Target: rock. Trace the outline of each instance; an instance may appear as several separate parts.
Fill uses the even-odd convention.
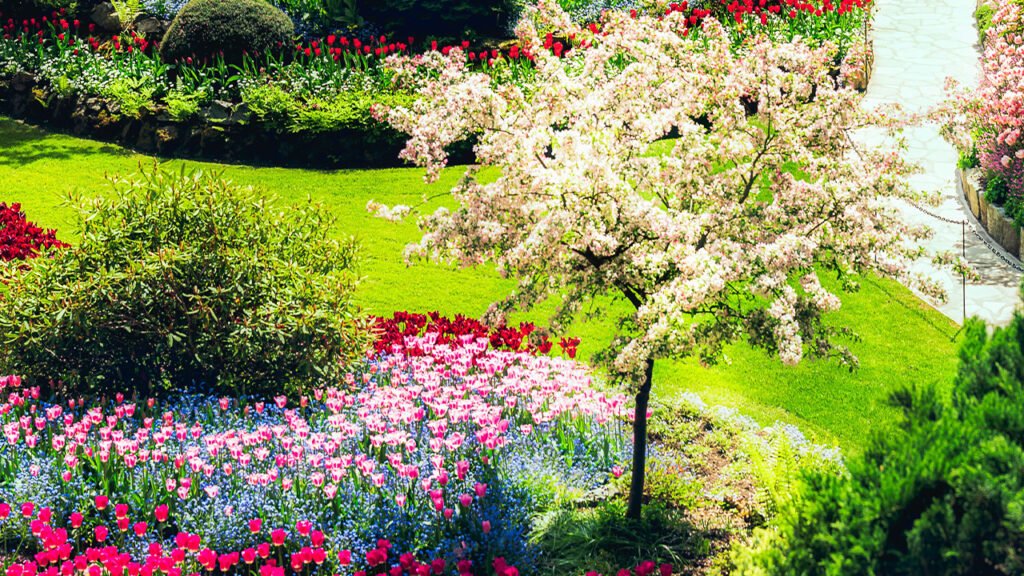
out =
[[[11,79],[11,87],[16,92],[28,92],[36,85],[36,78],[32,75],[24,71],[20,71],[15,73]]]
[[[105,32],[112,33],[120,32],[123,28],[122,24],[111,2],[108,1],[97,4],[91,11],[89,16],[98,29]]]
[[[251,112],[247,104],[241,103],[235,107],[231,113],[229,120],[229,123],[234,124],[248,124],[251,119]]]
[[[208,121],[216,123],[223,123],[229,120],[231,116],[233,107],[231,103],[229,102],[218,100],[214,100],[209,106],[206,113],[206,117]]]
[[[161,41],[166,32],[168,26],[168,22],[152,16],[140,15],[133,21],[133,26],[136,32],[141,35],[147,40],[151,42],[156,41]]]

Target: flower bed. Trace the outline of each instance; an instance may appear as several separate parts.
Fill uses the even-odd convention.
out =
[[[951,82],[952,99],[937,112],[943,123],[943,135],[959,149],[961,155],[960,168],[981,167],[986,201],[1001,206],[1018,226],[1024,223],[1024,117],[1024,6],[1017,0],[1003,0],[998,3],[984,34],[981,81],[977,90],[963,91]]]
[[[14,376],[1,380],[8,395],[0,410],[6,442],[1,454],[0,533],[12,553],[32,556],[36,567],[20,570],[90,570],[101,567],[111,573],[128,573],[248,569],[276,575],[285,566],[296,572],[369,570],[401,557],[402,573],[412,574],[429,565],[431,573],[486,573],[499,558],[524,569],[534,562],[523,532],[544,485],[583,492],[605,481],[624,454],[626,441],[618,421],[625,415],[625,399],[594,392],[587,371],[570,360],[490,349],[488,340],[467,336],[449,344],[438,343],[436,332],[407,340],[417,355],[404,354],[401,345],[352,372],[340,388],[321,390],[292,404],[283,396],[270,403],[222,398],[186,397],[169,401],[117,398],[52,404],[39,400],[39,389],[24,389]],[[428,564],[412,564],[412,553]]]
[[[512,576],[573,566],[559,573],[629,576],[667,576],[683,563],[700,574],[741,535],[773,514],[782,496],[776,488],[805,469],[838,470],[837,454],[810,444],[791,427],[764,429],[733,413],[714,411],[692,397],[659,410],[649,473],[654,516],[674,519],[665,532],[636,546],[597,539],[561,552],[557,542],[579,537],[554,530],[543,518],[576,513],[581,527],[593,521],[590,510],[617,511],[629,449],[627,401],[623,396],[598,392],[587,370],[570,359],[543,355],[558,348],[571,357],[579,339],[563,339],[556,344],[529,324],[490,328],[471,318],[402,312],[377,320],[377,352],[346,375],[337,387],[313,391],[309,396],[266,400],[195,396],[154,399],[124,396],[47,402],[15,376],[1,377],[0,438],[0,568],[9,576],[201,574],[299,574]]]
[[[374,105],[408,105],[414,94],[395,85],[382,63],[391,54],[460,50],[469,65],[488,72],[497,83],[529,83],[534,53],[543,49],[568,60],[601,38],[603,23],[590,24],[588,37],[561,37],[555,28],[539,46],[471,44],[468,40],[451,45],[381,36],[362,38],[333,34],[301,41],[279,53],[243,58],[239,66],[225,64],[223,57],[195,55],[179,62],[163,62],[155,52],[160,40],[135,33],[103,34],[91,24],[64,13],[18,20],[0,15],[0,113],[155,154],[249,163],[323,167],[396,166],[404,137],[372,116]],[[850,84],[860,85],[866,60],[861,36],[869,5],[861,0],[844,0],[840,2],[733,2],[719,12],[673,2],[665,10],[686,13],[688,29],[698,30],[705,18],[723,19],[738,50],[752,35],[765,34],[780,40],[803,36],[813,43],[832,41],[839,45],[836,68]],[[471,141],[454,145],[453,162],[473,162]]]

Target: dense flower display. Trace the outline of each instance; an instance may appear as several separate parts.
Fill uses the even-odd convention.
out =
[[[1024,6],[1013,0],[1000,1],[985,38],[981,82],[976,90],[962,90],[951,81],[950,88],[954,95],[954,99],[938,112],[945,124],[944,135],[966,156],[975,151],[983,169],[992,177],[999,177],[1006,186],[1010,196],[1018,200],[1024,197]]]
[[[517,327],[504,326],[492,329],[479,320],[458,315],[451,319],[442,316],[435,312],[424,314],[398,312],[389,318],[379,317],[374,320],[378,335],[374,346],[377,352],[390,352],[396,344],[408,355],[423,355],[422,350],[408,346],[406,339],[411,336],[422,336],[428,333],[434,334],[435,344],[451,344],[459,342],[465,338],[486,339],[492,349],[528,352],[538,354],[549,354],[554,346],[548,336],[538,332],[535,325],[523,322]],[[557,345],[570,359],[575,357],[580,338],[561,338]]]
[[[627,412],[625,398],[595,392],[588,371],[570,360],[490,348],[490,340],[468,333],[441,344],[438,331],[410,336],[351,373],[340,388],[322,390],[293,402],[282,396],[269,403],[225,398],[187,397],[166,401],[123,398],[50,404],[39,399],[39,389],[23,389],[17,376],[0,379],[7,396],[0,409],[4,440],[0,460],[0,535],[35,562],[8,569],[11,576],[53,570],[153,573],[227,572],[245,565],[265,576],[281,574],[282,570],[404,574],[515,574],[533,561],[525,536],[537,487],[556,480],[561,489],[587,490],[607,479],[625,456],[628,443],[620,422]]]
[[[26,219],[26,215],[21,209],[20,204],[16,203],[9,205],[0,201],[0,260],[6,261],[15,260],[22,260],[36,257],[42,249],[57,247],[65,247],[66,244],[57,239],[55,230],[44,230]]]

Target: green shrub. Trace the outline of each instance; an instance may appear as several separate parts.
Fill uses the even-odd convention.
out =
[[[160,54],[165,62],[175,62],[190,56],[202,58],[222,54],[227,62],[239,63],[245,53],[262,53],[291,46],[294,39],[294,24],[281,10],[262,0],[190,0],[176,16],[164,37],[160,49]]]
[[[1008,193],[1006,183],[1001,176],[994,174],[988,174],[985,180],[985,188],[984,197],[989,202],[997,205],[1001,205],[1007,201]]]
[[[131,390],[143,393],[192,389],[210,393],[267,395],[298,392],[336,380],[347,361],[364,353],[369,336],[353,303],[355,242],[329,240],[330,218],[314,204],[280,211],[253,189],[238,187],[212,174],[156,171],[131,180],[115,180],[112,194],[78,206],[82,239],[76,246],[38,259],[28,269],[2,268],[3,304],[0,308],[0,367],[4,373],[22,374],[36,384],[61,379],[56,391],[60,395]]]
[[[516,12],[514,2],[510,0],[361,0],[358,7],[362,17],[381,26],[394,33],[402,36],[411,35],[422,40],[429,36],[455,38],[483,36],[507,36],[508,23]]]
[[[1024,316],[1018,314],[1010,326],[989,336],[982,322],[969,323],[951,403],[941,400],[933,388],[898,393],[894,398],[905,414],[902,427],[874,439],[863,457],[851,464],[849,477],[816,473],[805,475],[798,495],[784,510],[775,528],[757,531],[751,543],[733,553],[734,571],[743,574],[811,574],[960,575],[1024,573],[1024,409]]]
[[[984,44],[987,32],[992,25],[992,19],[996,9],[991,4],[980,4],[975,11],[974,15],[979,38],[979,44]]]

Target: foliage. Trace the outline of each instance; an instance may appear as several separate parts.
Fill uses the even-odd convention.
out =
[[[798,495],[782,515],[777,529],[761,531],[750,547],[738,550],[735,559],[740,573],[751,574],[1018,574],[1024,571],[1024,419],[1019,408],[1024,399],[1024,316],[1018,313],[1008,328],[998,329],[989,337],[983,322],[970,322],[960,356],[961,365],[949,406],[930,388],[903,391],[895,399],[905,412],[901,428],[876,438],[862,459],[852,462],[849,476],[811,474],[805,478]]]
[[[378,0],[373,2],[361,1],[358,8],[361,16],[401,36],[408,35],[421,38],[429,36],[457,38],[502,35],[505,29],[505,22],[512,14],[513,1],[509,0]]]
[[[995,175],[985,180],[985,187],[984,196],[986,200],[994,204],[1001,205],[1005,203],[1008,198],[1006,182],[999,175]]]
[[[302,24],[310,27],[319,32],[332,32],[358,26],[362,22],[358,8],[359,0],[275,0],[274,4],[278,6],[287,14]]]
[[[165,98],[165,102],[168,114],[172,120],[179,122],[187,121],[197,116],[200,111],[200,105],[204,103],[206,99],[202,93],[188,93],[176,90],[170,90]]]
[[[192,0],[179,11],[164,37],[160,51],[161,57],[167,62],[177,62],[188,57],[199,58],[220,55],[230,62],[240,63],[244,54],[257,54],[280,50],[293,42],[294,26],[290,19],[279,9],[261,0]]]
[[[415,106],[387,111],[391,123],[411,136],[401,157],[427,167],[427,178],[436,178],[446,161],[444,147],[469,133],[480,132],[476,153],[481,165],[499,167],[501,176],[483,182],[472,167],[452,192],[461,207],[437,212],[420,220],[426,234],[407,254],[473,265],[492,261],[518,284],[514,292],[491,308],[490,319],[555,298],[559,305],[551,320],[556,332],[584,307],[611,293],[630,304],[628,312],[618,307],[620,333],[602,356],[614,372],[638,386],[633,497],[638,508],[642,484],[646,408],[655,358],[690,357],[714,363],[728,343],[743,339],[793,365],[804,356],[837,357],[852,366],[856,359],[834,339],[842,333],[825,321],[823,314],[839,307],[839,300],[821,285],[816,270],[829,270],[852,283],[852,273],[872,271],[934,290],[934,284],[908,274],[906,264],[921,252],[906,241],[920,238],[923,232],[906,225],[885,198],[917,198],[904,179],[907,168],[892,150],[855,150],[849,132],[864,125],[895,126],[884,111],[861,111],[857,94],[834,83],[829,73],[834,51],[829,47],[813,49],[801,43],[775,44],[762,39],[737,56],[717,21],[706,23],[700,44],[685,39],[684,18],[676,12],[660,19],[612,14],[599,33],[574,26],[560,9],[543,4],[540,18],[591,45],[569,63],[541,51],[536,57],[536,76],[530,90],[492,84],[487,77],[468,70],[461,55],[395,59],[397,80],[420,82]],[[542,40],[526,18],[519,28],[523,45],[540,45]],[[652,143],[677,134],[669,154],[648,155]],[[409,207],[383,209],[384,216],[401,217]],[[425,65],[435,72],[424,81],[417,74]],[[565,94],[587,94],[583,99],[566,98]]]
[[[142,4],[141,0],[110,0],[120,23],[123,28],[128,28],[133,22],[137,15],[141,12]]]
[[[0,261],[22,260],[34,258],[49,248],[66,248],[66,244],[57,239],[55,230],[44,230],[28,220],[20,205],[16,203],[9,205],[0,201]]]
[[[268,395],[286,391],[295,392],[338,377],[342,362],[362,354],[369,341],[352,302],[354,242],[329,240],[326,235],[331,222],[323,210],[313,205],[281,211],[253,190],[236,186],[211,174],[155,171],[134,179],[114,180],[113,196],[79,203],[81,243],[37,261],[26,271],[11,267],[3,271],[5,305],[0,320],[4,342],[0,365],[40,383],[58,379],[60,393],[104,392],[120,386],[142,392],[192,389]]]
[[[134,79],[122,78],[108,84],[102,91],[102,95],[117,105],[118,114],[130,117],[139,117],[142,111],[152,105],[155,88],[152,86]]]
[[[646,495],[651,505],[640,522],[623,518],[625,477],[614,483],[615,491],[587,495],[575,501],[566,502],[541,517],[531,538],[543,548],[538,574],[576,574],[582,565],[604,574],[616,574],[618,567],[647,560],[687,567],[697,573],[710,563],[721,562],[733,543],[747,535],[750,528],[774,517],[774,508],[766,507],[780,483],[793,482],[810,469],[835,474],[842,468],[836,451],[812,444],[792,427],[777,424],[766,429],[730,410],[710,407],[691,394],[654,407],[651,423],[652,444]]]
[[[993,5],[986,2],[981,2],[978,6],[974,14],[979,37],[979,45],[984,45],[988,31],[992,27],[993,21],[993,17],[996,11]]]

